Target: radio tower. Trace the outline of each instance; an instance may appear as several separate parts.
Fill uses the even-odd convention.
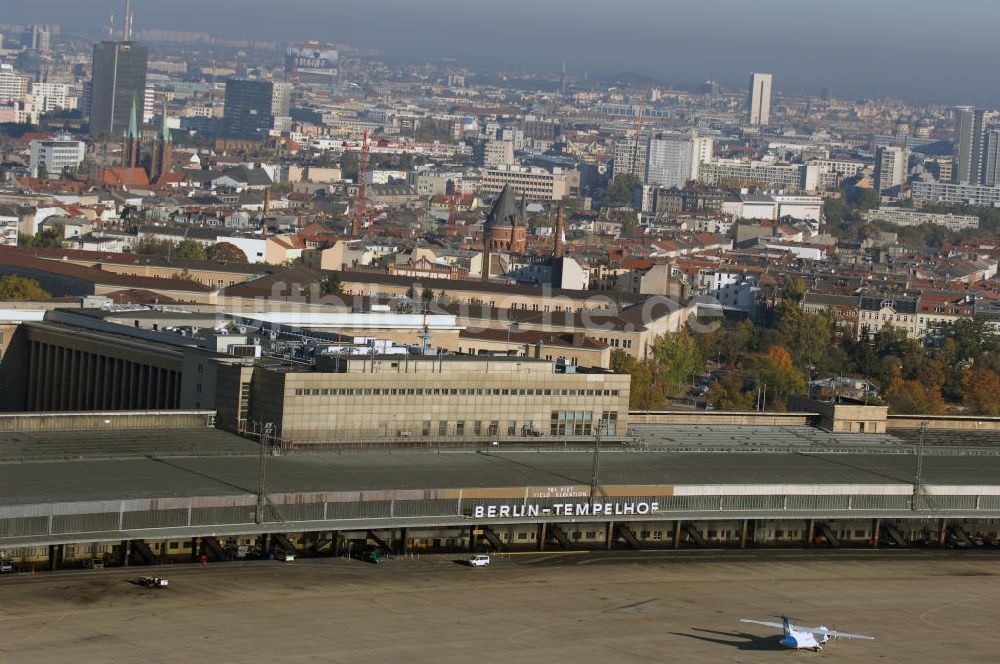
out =
[[[364,229],[367,220],[366,179],[369,151],[367,131],[363,132],[363,138],[361,150],[358,161],[358,185],[356,207],[355,213],[352,225],[352,237],[359,237]]]

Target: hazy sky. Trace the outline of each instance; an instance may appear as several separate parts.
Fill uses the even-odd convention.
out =
[[[713,77],[724,84],[741,85],[750,70],[774,72],[775,87],[814,91],[826,85],[842,95],[897,95],[916,100],[938,100],[983,104],[1000,102],[997,72],[1000,56],[994,35],[1000,20],[1000,2],[989,0],[604,0],[319,0],[134,0],[136,27],[204,31],[223,36],[284,40],[317,39],[383,50],[388,56],[419,60],[445,57],[554,70],[566,59],[570,72],[600,74],[634,71],[674,81],[691,82]],[[121,14],[124,0],[1,0],[0,22],[59,22],[65,30],[95,31],[107,23],[110,12]]]

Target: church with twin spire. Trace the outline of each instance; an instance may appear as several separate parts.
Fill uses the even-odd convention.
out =
[[[166,101],[163,106],[161,129],[151,141],[145,141],[139,128],[136,104],[133,100],[129,125],[123,137],[121,169],[144,169],[148,183],[155,184],[171,171],[172,147],[171,133],[167,124]]]

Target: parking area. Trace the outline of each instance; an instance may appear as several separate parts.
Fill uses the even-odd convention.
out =
[[[462,565],[460,556],[399,557],[379,565],[344,558],[171,567],[168,588],[152,588],[130,583],[138,572],[124,569],[68,572],[0,579],[0,662],[122,661],[181,662],[252,657],[265,661],[304,662],[410,661],[417,662],[766,662],[784,655],[773,635],[738,621],[784,611],[805,622],[875,635],[875,642],[835,642],[822,654],[804,653],[800,657],[833,658],[838,662],[907,661],[990,662],[1000,644],[994,623],[1000,578],[995,556],[974,552],[762,552],[677,552],[527,554],[495,557],[485,569]]]

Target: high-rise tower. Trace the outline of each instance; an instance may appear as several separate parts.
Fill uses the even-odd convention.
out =
[[[772,81],[772,74],[762,73],[751,73],[750,78],[748,96],[748,120],[750,125],[768,125],[770,121]]]
[[[123,41],[105,41],[94,45],[93,68],[90,95],[90,133],[95,136],[102,133],[117,134],[124,131],[129,121],[130,108],[134,100],[144,100],[145,94],[148,58],[148,51],[145,46],[132,42],[132,10],[130,0],[126,6],[126,15],[122,32]]]

